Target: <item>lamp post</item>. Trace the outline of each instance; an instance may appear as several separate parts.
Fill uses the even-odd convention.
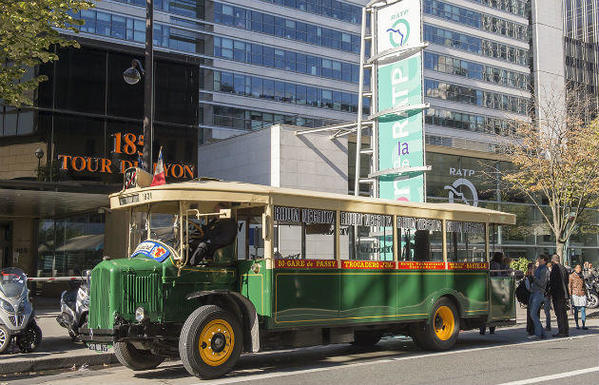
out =
[[[42,159],[44,155],[44,151],[40,148],[39,147],[35,150],[34,154],[35,156],[38,160],[37,174],[37,178],[38,180],[40,179],[41,171],[40,169],[41,165],[41,159]]]
[[[145,170],[151,173],[153,172],[152,150],[153,140],[153,114],[154,110],[153,95],[153,0],[146,0],[146,30],[145,53],[145,72],[139,60],[133,58],[132,66],[123,72],[123,78],[125,82],[132,85],[139,83],[143,74],[144,80],[144,106],[143,129],[144,142],[142,159]]]

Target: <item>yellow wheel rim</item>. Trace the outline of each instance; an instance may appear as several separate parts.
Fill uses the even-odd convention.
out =
[[[198,346],[201,358],[205,364],[212,366],[218,366],[224,364],[232,354],[234,348],[235,338],[233,329],[229,323],[222,319],[215,319],[205,325],[200,334]]]
[[[433,321],[434,325],[434,330],[435,334],[440,340],[444,341],[449,340],[452,336],[454,332],[455,326],[455,320],[453,312],[448,306],[440,306],[435,313]]]

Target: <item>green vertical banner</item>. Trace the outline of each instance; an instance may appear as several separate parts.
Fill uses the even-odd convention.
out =
[[[424,150],[423,113],[422,109],[412,109],[401,115],[389,114],[378,118],[378,170],[397,169],[407,169],[424,166]],[[390,64],[377,66],[377,112],[399,107],[419,106],[423,104],[423,91],[422,50],[416,49],[416,53]],[[401,47],[408,49],[416,47],[421,44],[421,7],[420,0],[404,0],[379,9],[377,16],[377,45],[378,54]],[[388,199],[415,202],[423,202],[425,198],[423,171],[412,171],[405,173],[379,176],[379,197]]]

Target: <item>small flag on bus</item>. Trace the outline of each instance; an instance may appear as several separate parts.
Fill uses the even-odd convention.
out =
[[[159,153],[158,160],[154,173],[152,182],[151,182],[150,186],[153,186],[162,185],[166,183],[165,178],[165,172],[162,152],[162,148],[161,146]]]

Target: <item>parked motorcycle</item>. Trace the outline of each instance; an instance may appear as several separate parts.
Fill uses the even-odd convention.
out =
[[[594,277],[586,280],[585,279],[585,283],[587,291],[587,308],[592,309],[599,307],[599,282],[598,278]]]
[[[89,292],[91,271],[87,270],[83,274],[82,281],[80,281],[70,289],[62,292],[60,300],[61,310],[61,314],[56,319],[60,326],[66,328],[73,342],[79,338],[79,328],[83,326],[87,323],[87,317],[89,310]]]
[[[29,299],[29,291],[27,287],[27,278],[24,272],[19,269],[13,267],[0,270],[0,353],[6,352],[14,337],[17,346],[21,352],[30,352],[36,349],[40,344],[42,340],[42,332],[35,320],[33,307]]]

